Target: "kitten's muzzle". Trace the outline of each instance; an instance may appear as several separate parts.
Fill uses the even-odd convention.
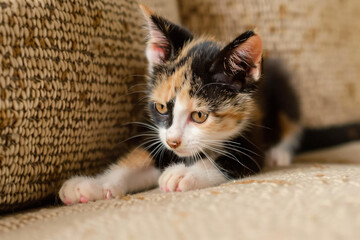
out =
[[[167,139],[166,142],[170,148],[174,149],[178,148],[181,144],[181,140],[177,140],[177,139],[175,140]]]

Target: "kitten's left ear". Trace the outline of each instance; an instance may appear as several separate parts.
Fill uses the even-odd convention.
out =
[[[157,15],[150,9],[141,4],[139,5],[147,21],[149,29],[149,39],[147,45],[146,54],[149,64],[150,71],[154,66],[165,63],[167,61],[172,57],[177,54],[186,42],[192,40],[193,36],[189,31]]]
[[[223,82],[236,85],[237,83],[242,88],[244,84],[248,84],[256,82],[260,79],[261,75],[262,49],[262,41],[260,37],[255,32],[251,31],[247,31],[239,36],[233,41],[224,48],[218,55],[212,65],[210,71],[213,75],[216,81]]]

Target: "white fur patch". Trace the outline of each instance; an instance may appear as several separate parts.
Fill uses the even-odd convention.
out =
[[[286,137],[278,144],[272,148],[266,153],[265,164],[266,167],[287,166],[290,165],[293,157],[294,151],[294,149],[298,146],[301,132],[301,129],[299,128],[292,134]]]
[[[161,172],[153,167],[142,169],[136,169],[122,168],[118,166],[114,166],[107,171],[105,173],[94,178],[90,177],[73,177],[65,182],[59,192],[60,199],[66,204],[83,203],[119,196],[126,193],[146,189],[155,186],[158,178]]]
[[[208,160],[200,160],[191,166],[187,167],[183,164],[174,165],[167,168],[159,178],[159,185],[161,190],[166,192],[183,191],[187,191],[191,190],[204,188],[217,185],[226,182],[227,180],[221,172],[213,166],[213,164]]]

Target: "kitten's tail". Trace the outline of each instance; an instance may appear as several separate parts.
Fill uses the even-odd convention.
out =
[[[317,129],[313,128],[305,128],[303,132],[300,147],[297,151],[299,153],[329,147],[340,144],[353,141],[360,140],[360,123],[353,123],[349,124]]]

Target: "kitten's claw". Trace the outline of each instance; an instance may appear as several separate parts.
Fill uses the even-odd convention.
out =
[[[80,202],[83,203],[87,203],[88,201],[88,199],[86,197],[82,196],[80,198]]]
[[[67,197],[65,197],[65,199],[64,203],[67,205],[71,205],[72,204],[71,200]]]
[[[106,190],[106,193],[105,198],[107,199],[111,199],[112,198],[112,194],[110,190]]]
[[[103,191],[102,186],[98,184],[96,180],[92,178],[82,177],[75,177],[66,181],[61,188],[59,192],[60,199],[67,205],[78,203],[86,203],[92,201],[103,199]]]

